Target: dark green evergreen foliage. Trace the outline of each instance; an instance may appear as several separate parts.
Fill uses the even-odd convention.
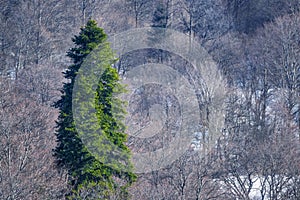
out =
[[[67,56],[71,58],[73,61],[74,65],[70,66],[67,71],[65,75],[65,78],[73,80],[74,77],[75,79],[75,74],[78,70],[82,63],[85,57],[94,49],[100,44],[106,41],[107,37],[105,33],[104,34],[104,30],[98,27],[97,26],[96,22],[92,20],[90,20],[89,22],[88,20],[86,27],[82,28],[81,27],[81,31],[78,36],[75,36],[72,40],[76,47],[72,48],[67,52]]]
[[[167,7],[163,4],[158,4],[153,14],[152,22],[151,27],[153,28],[149,32],[148,42],[150,46],[161,44],[163,44],[166,37],[167,37],[165,29],[168,27],[168,19],[169,19]],[[167,58],[169,56],[161,49],[156,49],[158,50],[153,49],[153,51],[150,51],[150,57],[156,57],[158,63],[163,63],[163,60]]]
[[[137,178],[132,172],[123,172],[98,161],[87,149],[83,144],[76,131],[72,111],[72,92],[76,75],[84,60],[91,51],[101,44],[106,43],[107,37],[102,28],[99,28],[94,20],[90,20],[85,27],[81,28],[81,32],[71,40],[75,43],[75,47],[70,49],[66,55],[72,59],[74,64],[70,65],[68,69],[65,73],[65,78],[71,81],[64,84],[61,99],[54,105],[60,109],[60,114],[57,123],[57,140],[58,144],[54,152],[59,167],[67,169],[70,176],[70,183],[73,191],[68,195],[68,199],[80,199],[84,196],[90,199],[106,199],[112,194],[118,192],[119,199],[127,199],[128,195],[125,189]],[[130,152],[128,148],[124,143],[126,142],[126,135],[124,134],[125,126],[112,115],[113,91],[124,91],[122,86],[120,85],[117,71],[111,67],[113,63],[111,65],[103,66],[106,70],[99,79],[98,88],[96,92],[95,107],[96,107],[100,125],[108,139],[119,148],[121,148],[130,158]],[[120,179],[124,182],[121,186],[115,179]],[[81,193],[89,193],[84,195]],[[120,112],[123,109],[119,108]],[[107,47],[109,45],[102,45]]]
[[[233,16],[234,29],[241,33],[252,34],[259,28],[263,27],[267,23],[271,22],[278,17],[290,13],[299,9],[299,1],[297,0],[281,1],[283,0],[255,0],[251,1],[231,0],[227,0],[228,12]]]
[[[152,21],[152,25],[151,25],[152,27],[167,28],[168,22],[168,14],[166,6],[163,4],[158,4],[158,5],[153,15]]]

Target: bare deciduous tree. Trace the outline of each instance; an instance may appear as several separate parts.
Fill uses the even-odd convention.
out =
[[[54,121],[57,115],[56,111],[48,106],[44,106],[29,96],[23,88],[18,88],[16,82],[9,80],[1,79],[0,84],[1,89],[0,128],[0,138],[1,142],[0,151],[0,167],[1,171],[0,176],[0,182],[1,186],[0,195],[2,199],[59,199],[63,198],[66,188],[66,176],[64,172],[58,172],[55,166],[54,159],[52,156],[52,149],[55,145],[54,134]]]

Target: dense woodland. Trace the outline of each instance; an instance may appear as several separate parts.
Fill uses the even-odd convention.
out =
[[[242,200],[259,199],[266,200],[289,199],[300,200],[300,5],[300,0],[151,0],[108,0],[104,1],[88,0],[30,0],[26,1],[12,0],[0,0],[0,132],[0,199],[15,200],[20,199],[123,199],[180,200],[237,199]],[[125,173],[109,168],[91,156],[77,139],[62,139],[67,131],[76,133],[69,129],[61,129],[66,124],[72,124],[72,113],[68,113],[74,77],[84,58],[96,45],[105,43],[106,37],[127,30],[142,27],[157,27],[173,29],[183,33],[203,46],[212,57],[221,73],[217,78],[209,72],[202,72],[202,76],[213,77],[214,81],[206,83],[208,88],[218,89],[218,83],[226,88],[226,98],[221,99],[208,90],[199,106],[206,115],[202,116],[203,132],[208,131],[208,136],[203,133],[200,149],[192,148],[174,162],[162,169],[143,174]],[[137,56],[127,55],[129,58],[121,58],[115,68],[107,66],[104,79],[118,85],[117,70],[122,68],[120,77],[126,75],[126,69],[129,65],[136,64],[155,59],[157,54],[161,57],[156,61],[170,64],[178,59],[169,53],[158,53],[153,49],[137,52]],[[128,137],[128,147],[124,144],[127,138],[121,134],[112,137],[125,152],[134,151],[140,142]],[[79,41],[90,25],[101,37],[92,38],[87,48]],[[221,129],[213,129],[219,117],[214,114],[219,103],[225,106],[224,122]],[[97,89],[99,108],[105,104],[109,105],[108,100],[100,96],[104,90],[100,84]],[[117,124],[107,120],[99,125],[102,127],[110,127]],[[65,152],[63,141],[72,142],[68,150],[72,155]],[[99,114],[99,119],[110,119],[103,110]],[[122,125],[118,124],[110,129],[119,130]],[[109,47],[104,47],[105,51],[109,51]],[[182,66],[186,63],[178,61]],[[141,57],[147,55],[147,59]]]

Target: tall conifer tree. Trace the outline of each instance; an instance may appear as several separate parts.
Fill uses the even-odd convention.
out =
[[[72,190],[67,196],[68,199],[108,199],[111,195],[118,196],[118,199],[127,199],[128,195],[125,189],[137,178],[131,171],[123,172],[96,159],[83,144],[76,130],[72,110],[72,91],[74,86],[75,78],[86,57],[97,47],[101,45],[102,51],[106,54],[111,51],[109,45],[102,45],[107,43],[107,37],[102,28],[99,28],[94,20],[90,20],[85,27],[81,28],[79,35],[74,37],[72,40],[76,46],[67,52],[67,56],[71,58],[74,63],[68,67],[64,77],[70,81],[65,83],[63,89],[61,99],[55,104],[60,110],[60,114],[57,123],[57,146],[53,153],[57,159],[58,166],[68,170],[70,177],[70,183]],[[130,152],[125,143],[127,138],[124,132],[124,126],[113,117],[112,112],[112,98],[114,90],[122,91],[122,87],[119,82],[119,77],[117,71],[113,68],[112,63],[102,67],[104,72],[99,78],[98,89],[94,92],[96,93],[95,104],[99,121],[99,125],[110,142],[115,145],[130,157]],[[124,184],[120,185],[121,181]]]

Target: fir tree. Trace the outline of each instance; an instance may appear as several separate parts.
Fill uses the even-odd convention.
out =
[[[164,44],[164,41],[168,36],[165,29],[169,26],[168,21],[169,19],[167,7],[166,8],[165,4],[159,3],[161,4],[158,4],[153,14],[151,27],[153,28],[149,31],[148,42],[150,46],[160,44]],[[158,63],[163,63],[164,60],[168,57],[166,52],[165,54],[162,49],[156,49],[158,50],[153,50],[149,53],[151,57],[156,57]]]
[[[74,37],[72,40],[76,46],[67,52],[67,56],[71,58],[73,62],[65,73],[65,78],[71,80],[64,84],[61,99],[54,105],[60,109],[60,114],[57,123],[57,146],[54,152],[59,167],[67,169],[70,176],[70,183],[72,190],[66,197],[70,199],[80,199],[84,198],[93,199],[106,199],[118,192],[119,199],[127,199],[128,195],[126,189],[137,177],[130,171],[124,172],[114,168],[101,162],[90,153],[81,140],[75,126],[72,110],[72,92],[74,85],[76,75],[84,60],[94,49],[100,45],[101,50],[106,56],[114,57],[107,41],[107,37],[102,28],[99,28],[94,20],[90,20],[85,27],[81,28],[79,35]],[[113,103],[119,103],[119,107],[122,102],[112,97],[115,91],[121,92],[125,91],[119,82],[119,77],[117,72],[112,66],[113,62],[102,66],[104,72],[99,79],[98,88],[96,91],[95,105],[100,126],[104,135],[116,146],[124,151],[128,158],[130,157],[130,152],[128,148],[125,144],[127,138],[124,132],[124,125],[112,115],[112,107]],[[126,183],[120,186],[116,179],[120,179]],[[102,148],[108,148],[106,145]]]
[[[154,12],[152,20],[152,24],[151,27],[163,28],[167,28],[168,24],[168,20],[169,20],[167,7],[163,4],[159,3],[161,4],[158,4],[155,11]]]

